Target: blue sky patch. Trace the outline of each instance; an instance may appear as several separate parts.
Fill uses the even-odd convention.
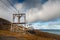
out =
[[[42,5],[43,4],[49,0],[41,0]]]
[[[18,0],[18,3],[23,3],[25,1],[23,0]]]

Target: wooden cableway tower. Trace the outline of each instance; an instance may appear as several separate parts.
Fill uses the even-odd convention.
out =
[[[18,32],[20,27],[18,27],[18,24],[19,26],[24,25],[26,27],[26,14],[25,13],[20,13],[20,14],[13,14],[13,23],[11,24],[11,28],[10,28],[11,31],[17,31],[18,30]],[[24,31],[24,27],[22,26],[23,28],[22,29]],[[17,20],[17,22],[15,22],[15,19]],[[24,18],[21,20],[22,17]],[[22,23],[21,21],[24,20]],[[17,19],[16,18],[17,18]],[[14,25],[14,26],[13,25]]]

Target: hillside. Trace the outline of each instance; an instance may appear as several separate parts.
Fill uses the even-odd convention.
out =
[[[37,32],[36,29],[34,34],[33,34],[29,32],[25,33],[26,34],[23,33],[13,32],[5,30],[0,30],[0,39],[7,40],[11,40],[9,39],[14,40],[22,40],[20,39],[27,40],[60,40],[60,36],[58,35],[51,34],[43,32],[39,32],[41,31]]]
[[[10,28],[11,22],[10,22],[7,20],[0,18],[0,30],[9,30]]]
[[[38,36],[33,34],[27,33],[25,34],[21,33],[9,32],[11,31],[0,30],[0,39],[5,40],[11,40],[9,39],[14,40],[22,40],[20,39],[25,40],[54,40],[54,38],[50,38]]]
[[[4,19],[0,18],[0,40],[60,40],[60,35],[53,34],[45,32],[42,32],[38,30],[24,30],[24,32],[16,32],[9,31],[10,27],[10,24],[12,24],[8,21]],[[21,29],[19,30],[22,31],[22,27],[23,28],[21,25],[20,27],[17,27]],[[25,27],[25,29],[26,29],[26,28]]]

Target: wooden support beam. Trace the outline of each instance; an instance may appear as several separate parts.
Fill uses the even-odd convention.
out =
[[[11,23],[14,24],[27,24],[25,23]]]

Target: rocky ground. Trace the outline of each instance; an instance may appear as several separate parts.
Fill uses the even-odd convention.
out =
[[[35,33],[32,34],[32,33],[28,32],[27,33],[10,32],[10,31],[6,31],[6,30],[0,30],[0,40],[60,40],[60,36],[59,35],[55,35],[55,34],[44,33],[44,32],[37,32],[36,30]],[[37,32],[37,33],[36,33]]]

